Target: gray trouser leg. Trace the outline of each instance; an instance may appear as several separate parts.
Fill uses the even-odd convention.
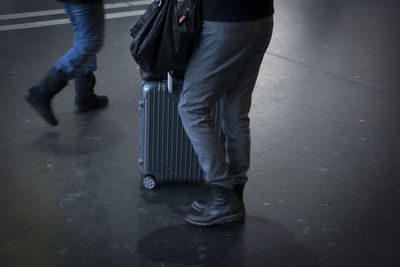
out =
[[[247,171],[249,170],[250,162],[250,120],[248,115],[250,110],[251,104],[252,94],[258,74],[258,69],[254,69],[254,66],[260,66],[263,57],[258,56],[249,57],[240,74],[236,78],[232,87],[227,91],[223,97],[223,118],[222,125],[226,140],[225,145],[226,157],[229,168],[228,169],[228,175],[231,179],[233,184],[244,184],[247,180]]]
[[[259,68],[271,37],[273,21],[272,17],[260,20],[245,22],[204,22],[198,49],[194,52],[186,69],[184,86],[180,96],[179,111],[185,131],[192,143],[200,164],[206,175],[206,179],[208,183],[220,185],[229,188],[233,187],[232,183],[239,183],[240,177],[245,177],[249,166],[250,140],[249,120],[248,115],[251,103],[251,97],[258,74]],[[223,104],[223,128],[227,139],[226,144],[221,144],[216,133],[214,123],[210,114],[212,106],[222,98]]]

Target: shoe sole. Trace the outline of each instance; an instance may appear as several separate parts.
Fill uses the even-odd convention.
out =
[[[194,206],[194,202],[192,202],[191,207],[192,208],[196,211],[201,213],[202,212],[205,210],[198,207],[195,205]]]
[[[74,113],[84,113],[97,110],[105,108],[108,106],[108,100],[107,103],[101,106],[95,107],[82,107],[84,108],[80,107],[74,106]]]
[[[243,211],[238,212],[238,213],[222,217],[221,217],[210,222],[205,223],[193,221],[187,218],[185,218],[186,221],[194,225],[201,226],[209,226],[217,224],[223,225],[236,222],[244,222],[245,218],[245,214],[244,211]]]

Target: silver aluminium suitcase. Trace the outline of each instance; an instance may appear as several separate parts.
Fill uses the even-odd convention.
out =
[[[143,178],[143,186],[148,189],[153,189],[156,185],[172,183],[204,183],[204,174],[198,163],[197,157],[187,136],[182,126],[181,120],[177,110],[177,106],[179,99],[179,94],[182,84],[175,85],[172,93],[167,81],[143,81],[140,88],[139,109],[139,142],[140,150],[139,163]],[[221,123],[221,104],[217,103],[212,109],[212,113],[220,138],[223,138]]]

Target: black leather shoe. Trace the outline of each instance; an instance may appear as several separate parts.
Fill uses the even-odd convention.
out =
[[[195,210],[201,213],[208,204],[210,200],[210,198],[205,198],[203,199],[197,199],[192,202],[191,207]],[[234,186],[234,190],[236,193],[240,201],[243,202],[243,193],[245,185],[246,184],[237,184],[235,185]]]
[[[211,195],[210,200],[201,212],[191,211],[185,218],[186,221],[192,224],[202,226],[208,226],[216,224],[224,224],[234,222],[243,222],[245,218],[245,213],[243,203],[244,202],[240,201],[235,191],[219,186],[215,185],[211,185]]]
[[[80,113],[103,108],[107,106],[109,101],[107,96],[99,96],[94,93],[94,89],[96,82],[95,76],[93,72],[89,72],[85,74],[79,74],[74,78],[75,86],[75,99],[74,110],[76,113]]]

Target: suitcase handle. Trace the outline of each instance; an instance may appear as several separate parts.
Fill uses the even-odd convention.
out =
[[[174,75],[170,72],[168,72],[167,75],[167,89],[169,93],[173,93],[173,92],[178,90],[179,91],[183,84],[183,80],[181,80],[178,78],[174,77]]]
[[[169,93],[173,93],[174,85],[174,80],[170,72],[168,72],[167,75],[167,88]]]

